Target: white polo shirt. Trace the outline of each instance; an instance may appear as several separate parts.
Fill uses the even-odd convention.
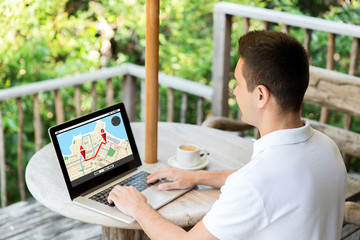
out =
[[[315,239],[338,240],[340,237],[344,213],[344,206],[346,186],[346,170],[340,153],[334,142],[327,136],[311,128],[307,122],[303,127],[293,129],[281,130],[267,134],[255,142],[253,148],[253,154],[250,162],[242,168],[229,176],[221,190],[221,194],[209,213],[204,217],[203,222],[208,231],[220,239],[256,239],[277,240],[302,239],[306,240]]]

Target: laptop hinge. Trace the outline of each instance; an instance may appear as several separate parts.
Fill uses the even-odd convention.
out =
[[[130,174],[130,173],[135,171],[139,169],[136,168],[135,169],[131,169],[124,173],[120,174],[120,175],[105,182],[85,192],[81,194],[80,195],[80,196],[84,196],[101,188],[117,180],[118,179],[119,179],[125,176],[126,175]]]

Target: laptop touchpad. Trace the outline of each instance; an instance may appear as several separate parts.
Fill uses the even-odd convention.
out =
[[[174,199],[170,197],[174,195],[175,194],[171,192],[173,191],[159,191],[156,187],[152,187],[145,190],[141,193],[145,195],[147,199],[147,203],[153,207],[155,209],[156,209],[170,201]]]

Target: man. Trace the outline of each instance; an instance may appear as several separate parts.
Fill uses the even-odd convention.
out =
[[[307,55],[301,44],[294,38],[284,33],[269,31],[254,31],[246,34],[239,39],[239,58],[234,75],[237,84],[234,93],[242,114],[242,120],[258,128],[262,137],[255,142],[251,161],[240,170],[215,172],[207,171],[192,172],[175,169],[161,169],[148,177],[148,183],[153,182],[160,178],[173,178],[173,182],[159,185],[159,189],[164,190],[189,187],[199,184],[221,188],[221,195],[207,215],[188,232],[164,219],[146,203],[145,197],[132,187],[116,187],[110,194],[108,200],[115,203],[120,210],[136,219],[151,239],[314,239],[339,239],[343,220],[346,183],[346,172],[340,153],[334,142],[323,134],[311,128],[308,123],[301,120],[300,111],[303,99],[309,80],[309,69]]]

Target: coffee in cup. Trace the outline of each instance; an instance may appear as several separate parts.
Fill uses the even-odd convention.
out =
[[[184,167],[189,168],[197,166],[205,160],[207,153],[206,149],[202,149],[198,146],[193,144],[182,144],[177,147],[177,151],[176,158],[177,163],[180,167]]]
[[[190,145],[181,145],[180,148],[181,150],[188,151],[196,151],[198,148],[196,146]]]

